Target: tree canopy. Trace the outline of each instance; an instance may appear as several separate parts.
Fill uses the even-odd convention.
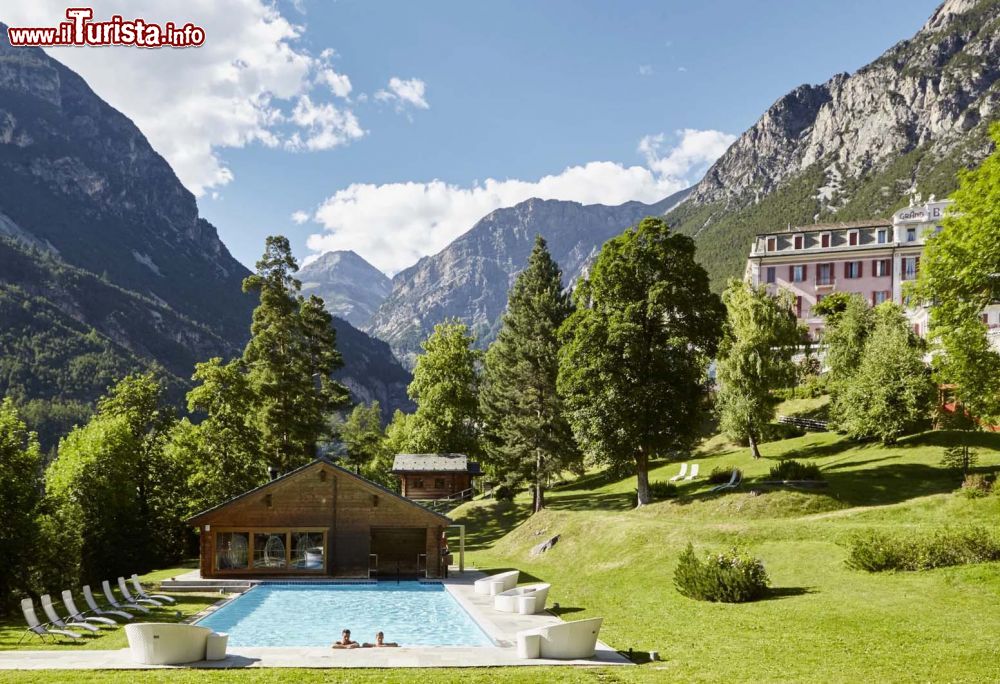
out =
[[[726,322],[717,360],[717,377],[719,385],[717,404],[722,428],[733,439],[749,441],[753,457],[760,458],[758,446],[762,428],[774,418],[774,402],[772,390],[787,386],[795,380],[795,367],[791,360],[798,345],[804,338],[804,331],[796,320],[791,293],[783,291],[773,298],[764,288],[754,288],[744,282],[733,280],[722,296],[727,312]]]
[[[480,397],[484,449],[488,457],[488,465],[505,485],[513,487],[529,482],[533,487],[534,511],[541,510],[544,504],[544,490],[551,478],[582,459],[564,412],[564,405],[557,391],[559,339],[558,330],[571,311],[570,299],[563,291],[561,271],[549,253],[544,240],[538,235],[526,268],[518,276],[509,294],[508,304],[497,338],[486,352]]]
[[[981,315],[985,307],[1000,300],[1000,122],[991,127],[991,134],[998,147],[977,169],[959,172],[959,187],[953,194],[954,205],[944,220],[942,232],[928,239],[916,285],[910,294],[933,305],[930,312],[930,336],[939,343],[945,353],[935,356],[936,368],[942,380],[956,385],[955,392],[962,404],[976,416],[993,423],[1000,423],[1000,353],[990,345]]]
[[[633,466],[637,475],[638,505],[649,503],[648,462],[652,458],[691,448],[707,410],[707,367],[718,346],[724,314],[721,299],[710,291],[707,274],[695,260],[695,244],[690,237],[672,232],[662,219],[649,217],[603,246],[589,278],[581,281],[575,292],[576,309],[562,326],[558,386],[568,409],[568,418],[581,448],[592,458],[618,467]]]

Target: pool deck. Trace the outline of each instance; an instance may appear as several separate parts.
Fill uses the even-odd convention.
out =
[[[179,666],[144,665],[133,662],[128,649],[104,650],[25,650],[0,652],[0,670],[19,669],[167,669],[190,668],[222,669],[239,668],[407,668],[525,666],[611,666],[632,664],[629,660],[600,641],[594,659],[578,660],[519,659],[516,654],[516,632],[559,623],[560,619],[550,614],[524,615],[504,613],[492,610],[492,597],[474,594],[473,582],[485,575],[469,570],[442,581],[446,589],[475,620],[497,645],[492,647],[436,647],[333,650],[329,648],[277,647],[230,647],[226,659],[218,661],[205,661]]]

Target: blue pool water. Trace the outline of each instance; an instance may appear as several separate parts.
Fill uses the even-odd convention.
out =
[[[386,641],[396,642],[403,646],[492,646],[491,641],[466,612],[440,584],[423,584],[411,581],[373,584],[324,584],[260,585],[243,594],[196,623],[230,635],[229,644],[236,646],[328,646],[340,638],[341,629],[351,629],[353,639],[360,642],[374,642],[376,631],[384,631]]]

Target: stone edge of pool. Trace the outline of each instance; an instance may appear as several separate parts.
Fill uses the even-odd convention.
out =
[[[492,609],[492,597],[474,594],[473,583],[484,573],[468,570],[458,577],[453,576],[440,582],[452,597],[493,642],[494,646],[440,647],[411,647],[343,650],[309,647],[230,647],[226,659],[219,661],[204,661],[178,666],[148,666],[132,662],[128,650],[61,651],[43,650],[0,652],[0,669],[174,669],[178,668],[220,669],[253,667],[348,668],[414,668],[522,666],[587,666],[632,665],[631,661],[599,640],[594,659],[579,660],[519,659],[516,654],[516,635],[517,631],[561,623],[561,619],[549,613],[525,615],[498,612]],[[204,618],[236,598],[238,594],[222,599],[184,621],[192,623]]]

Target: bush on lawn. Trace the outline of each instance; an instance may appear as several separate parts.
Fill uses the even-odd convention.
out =
[[[679,496],[679,491],[675,484],[668,481],[654,481],[649,483],[650,495],[651,501],[660,501],[675,498]],[[633,505],[637,505],[637,490],[633,490]]]
[[[994,488],[994,483],[992,479],[989,475],[976,473],[966,475],[961,487],[964,494],[970,498],[975,498],[987,496]]]
[[[791,481],[801,480],[808,481],[820,481],[824,479],[819,467],[814,463],[803,463],[793,460],[780,460],[779,463],[771,468],[769,474],[770,479],[774,480]]]
[[[874,572],[897,570],[914,571],[966,564],[1000,560],[1000,540],[984,528],[975,527],[967,530],[945,529],[928,534],[896,534],[873,530],[856,534],[850,539],[847,563],[849,568]]]
[[[734,548],[730,551],[706,555],[703,561],[697,558],[693,547],[690,543],[681,555],[674,576],[675,587],[683,595],[697,600],[732,603],[749,602],[763,597],[767,592],[769,579],[762,562],[747,553]]]
[[[716,466],[711,472],[708,477],[708,483],[713,484],[723,484],[728,483],[731,479],[733,471],[737,468],[733,466]]]

